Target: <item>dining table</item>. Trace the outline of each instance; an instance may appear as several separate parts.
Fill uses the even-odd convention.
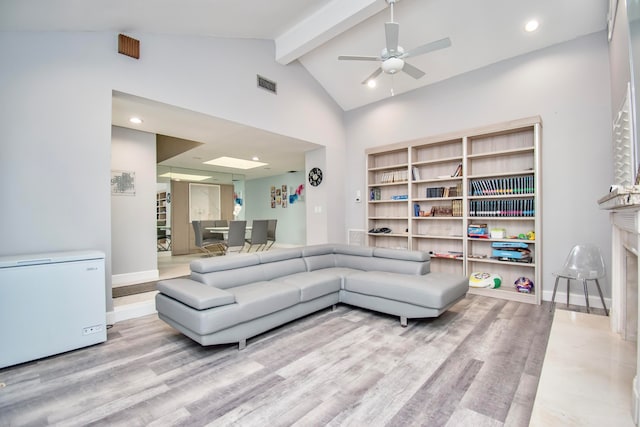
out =
[[[227,239],[229,230],[229,226],[223,226],[219,227],[205,227],[204,226],[205,230],[210,231],[216,233],[222,233],[224,237],[224,239]],[[245,230],[245,235],[246,237],[246,233],[251,231],[252,230],[252,226],[247,226]]]

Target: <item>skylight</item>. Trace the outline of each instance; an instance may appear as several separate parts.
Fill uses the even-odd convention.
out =
[[[225,167],[239,169],[251,169],[267,165],[267,163],[256,161],[242,159],[223,156],[221,157],[204,162],[202,162],[206,164]]]
[[[207,176],[191,174],[176,173],[172,172],[168,172],[158,176],[169,178],[173,180],[199,181],[200,181],[211,178],[211,176]]]

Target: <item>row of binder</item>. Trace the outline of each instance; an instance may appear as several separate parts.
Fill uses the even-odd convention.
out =
[[[534,175],[527,175],[525,176],[520,176],[500,178],[473,180],[470,183],[470,195],[474,196],[491,195],[532,194],[535,190]]]
[[[501,199],[499,200],[476,200],[470,201],[469,210],[469,216],[486,217],[530,217],[535,215],[534,199]]]

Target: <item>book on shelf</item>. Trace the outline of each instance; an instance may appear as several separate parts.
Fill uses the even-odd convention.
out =
[[[462,176],[462,163],[459,163],[456,168],[454,172],[451,176],[454,177],[458,177]]]
[[[527,198],[525,199],[508,199],[486,200],[471,200],[469,203],[469,216],[488,217],[531,217],[535,216],[535,203],[533,198]]]
[[[407,170],[396,170],[394,171],[383,172],[380,178],[380,183],[385,183],[383,184],[398,182],[407,182],[407,174],[408,174]]]
[[[418,167],[414,166],[412,168],[412,179],[415,181],[419,181],[421,180],[420,175],[420,171]]]
[[[457,217],[462,217],[463,213],[463,209],[462,200],[453,200],[452,203],[452,216]]]
[[[426,188],[426,197],[429,198],[452,197],[457,197],[461,195],[461,183],[458,187],[458,185],[449,187],[430,187]]]
[[[431,216],[436,217],[442,217],[453,216],[453,211],[452,207],[446,206],[433,206],[431,210]]]
[[[372,201],[377,201],[381,200],[381,192],[380,188],[375,187],[370,189],[370,196],[369,200]]]
[[[535,192],[535,184],[533,175],[526,175],[524,176],[516,176],[500,178],[482,179],[472,180],[470,184],[470,195],[474,196],[493,195],[503,195],[526,194],[530,194]]]

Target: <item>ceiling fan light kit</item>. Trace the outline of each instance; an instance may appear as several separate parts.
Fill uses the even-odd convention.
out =
[[[393,57],[384,61],[381,66],[383,71],[388,74],[394,74],[399,71],[403,69],[405,63],[402,59]]]
[[[362,81],[362,84],[368,84],[371,88],[370,82],[383,72],[386,74],[394,75],[401,71],[416,79],[419,79],[426,74],[421,70],[405,61],[405,58],[424,54],[451,46],[451,42],[449,38],[445,38],[419,46],[406,52],[402,47],[398,45],[399,37],[399,24],[394,21],[394,5],[399,0],[386,0],[390,7],[391,21],[385,23],[385,34],[386,46],[378,57],[373,56],[343,55],[339,56],[337,60],[376,61],[380,61],[381,65],[369,76]]]

